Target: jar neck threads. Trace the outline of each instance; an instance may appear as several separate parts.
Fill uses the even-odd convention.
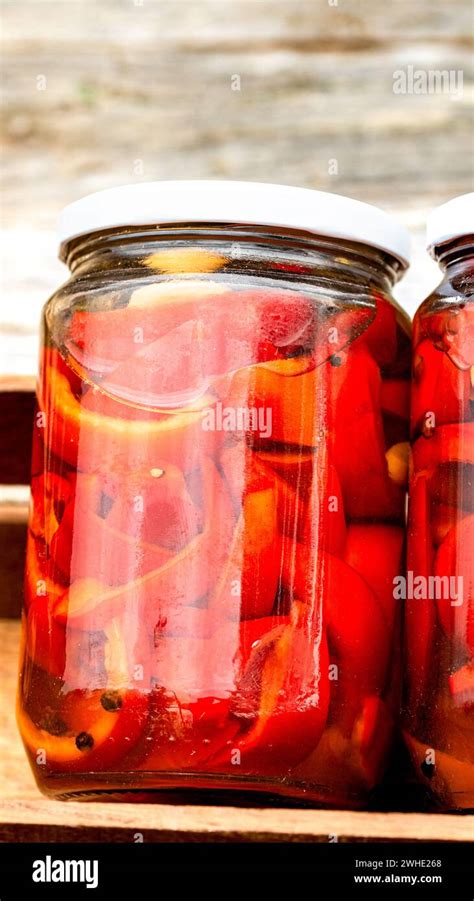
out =
[[[367,286],[388,292],[401,276],[406,266],[385,251],[359,243],[302,232],[274,228],[228,224],[214,225],[195,223],[162,226],[130,227],[97,232],[73,240],[62,246],[61,257],[76,277],[100,276],[104,271],[121,273],[132,270],[160,274],[159,270],[152,263],[155,254],[175,251],[177,259],[182,250],[191,247],[204,251],[199,267],[188,269],[187,275],[204,275],[215,270],[206,266],[206,251],[211,258],[217,254],[225,258],[219,273],[244,272],[248,275],[266,276],[300,284],[306,281],[309,285],[322,280],[343,284]],[[184,271],[170,267],[169,276],[180,277]]]
[[[432,254],[442,270],[447,273],[452,272],[454,267],[470,265],[472,269],[474,262],[474,235],[467,235],[434,247]]]

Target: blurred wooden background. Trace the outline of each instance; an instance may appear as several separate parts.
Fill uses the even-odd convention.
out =
[[[166,178],[193,177],[240,178],[297,184],[350,195],[385,207],[412,228],[416,240],[414,266],[397,294],[411,312],[436,279],[436,268],[423,252],[423,226],[428,208],[472,188],[472,7],[471,0],[399,0],[390,4],[374,0],[20,0],[3,0],[2,56],[3,60],[3,324],[4,348],[1,372],[29,373],[34,371],[38,315],[45,298],[66,276],[56,257],[55,218],[63,205],[89,192],[121,183]],[[463,91],[418,95],[393,93],[394,72],[409,68],[463,72]]]

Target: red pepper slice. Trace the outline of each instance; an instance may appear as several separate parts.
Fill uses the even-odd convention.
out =
[[[386,367],[395,362],[397,354],[397,325],[396,308],[392,302],[378,293],[374,293],[374,299],[376,307],[375,317],[359,340],[367,346],[378,366]]]
[[[107,416],[86,409],[76,398],[67,379],[55,365],[49,365],[46,380],[50,401],[47,408],[55,411],[48,417],[45,432],[45,443],[55,454],[71,465],[87,472],[99,472],[105,469],[136,468],[148,465],[153,466],[156,459],[185,464],[192,469],[196,453],[213,443],[212,433],[202,430],[203,408],[193,410],[191,406],[185,410],[150,420],[132,420],[114,416]],[[50,358],[53,363],[55,358],[51,351]],[[87,396],[97,390],[91,388]]]
[[[450,530],[454,528],[465,514],[465,511],[460,511],[458,507],[453,504],[447,504],[435,501],[431,505],[430,513],[431,527],[431,537],[433,545],[437,548],[443,542]]]
[[[235,507],[240,514],[247,497],[255,491],[272,491],[272,503],[277,512],[278,530],[284,534],[301,536],[306,528],[308,498],[311,482],[311,475],[309,471],[300,479],[300,469],[295,467],[287,478],[283,477],[263,459],[264,455],[256,453],[243,442],[224,448],[220,456],[219,461],[229,487]]]
[[[315,327],[315,313],[312,298],[299,292],[285,291],[262,291],[246,290],[238,293],[235,300],[241,310],[240,304],[244,302],[244,308],[254,305],[258,313],[258,321],[259,339],[263,342],[268,342],[278,348],[285,348],[291,346],[307,347],[311,342]]]
[[[350,734],[363,697],[383,691],[390,655],[390,632],[381,607],[373,592],[359,573],[346,563],[331,554],[323,553],[319,556],[308,546],[295,543],[295,558],[290,564],[290,576],[286,562],[285,581],[291,595],[308,604],[308,609],[317,610],[323,605],[329,645],[338,667],[338,678],[333,683],[337,713],[346,734]]]
[[[367,303],[367,298],[363,298],[359,304],[349,309],[341,310],[328,316],[323,305],[319,310],[318,330],[315,336],[312,356],[317,367],[328,360],[337,366],[339,362],[339,355],[348,350],[353,341],[356,347],[361,336],[366,334],[374,321],[374,308],[372,303]]]
[[[388,706],[378,695],[372,695],[365,700],[360,718],[355,725],[352,740],[354,747],[360,758],[360,766],[366,785],[371,788],[378,784],[387,765],[394,729],[394,719]]]
[[[389,707],[379,696],[373,695],[361,700],[359,707],[360,713],[355,721],[352,732],[343,734],[339,724],[334,718],[333,705],[330,711],[327,726],[315,751],[293,772],[296,778],[324,786],[323,799],[329,791],[332,798],[339,798],[342,807],[347,801],[347,796],[357,790],[365,792],[374,788],[380,781],[388,759],[393,733],[393,718]]]
[[[474,658],[474,562],[472,551],[474,544],[474,515],[465,517],[449,532],[437,551],[434,567],[434,574],[443,581],[443,597],[436,602],[440,621],[446,635],[453,641],[459,643]]]
[[[217,616],[235,619],[268,616],[273,608],[280,574],[281,544],[277,528],[277,509],[275,493],[270,489],[250,493],[244,498],[242,513],[236,525],[227,561],[209,602],[210,609],[215,611]]]
[[[21,735],[27,749],[35,761],[39,750],[45,751],[46,758],[43,765],[46,772],[65,773],[104,771],[118,764],[133,747],[140,735],[148,713],[148,696],[136,691],[121,692],[119,699],[114,692],[112,699],[109,692],[95,690],[90,692],[76,691],[67,696],[64,703],[64,711],[67,715],[64,724],[64,734],[52,734],[46,729],[34,724],[24,709],[18,708],[17,717]]]
[[[273,630],[253,648],[232,703],[232,714],[243,724],[248,724],[248,732],[234,744],[241,754],[240,772],[266,775],[281,774],[282,767],[293,767],[302,760],[316,747],[326,723],[329,699],[328,662],[326,641],[319,622],[296,604],[292,610],[292,622],[281,630]],[[228,761],[222,756],[220,760],[213,760],[213,766],[229,767]]]
[[[461,424],[450,424],[437,427],[429,437],[420,436],[413,446],[413,462],[415,472],[419,473],[424,471],[432,474],[438,465],[448,463],[463,463],[474,464],[474,423],[465,423]]]
[[[316,546],[332,554],[339,556],[343,554],[346,540],[346,524],[341,486],[337,472],[334,466],[328,462],[324,466],[323,459],[323,453],[320,451],[315,462],[316,470],[315,479],[317,483],[313,488],[315,494],[308,503],[306,509],[306,518],[302,535],[302,541],[312,548]]]
[[[346,525],[341,487],[336,469],[328,460],[325,448],[321,446],[309,455],[301,455],[301,463],[299,467],[292,459],[293,455],[298,460],[298,454],[262,452],[253,455],[254,466],[264,474],[272,472],[275,479],[278,496],[278,514],[280,531],[291,540],[285,542],[285,552],[292,561],[295,556],[292,544],[295,537],[301,541],[339,555],[343,553],[346,536]]]
[[[449,676],[449,688],[454,703],[457,708],[470,708],[474,703],[474,662],[470,661],[455,672]]]
[[[108,522],[90,510],[83,514],[78,513],[76,505],[72,504],[67,508],[51,547],[52,560],[69,582],[86,579],[94,579],[101,582],[104,586],[117,586],[125,584],[165,565],[172,558],[172,553],[165,548],[131,537],[116,529],[110,527]]]
[[[329,645],[335,656],[338,668],[338,679],[334,681],[337,689],[336,707],[341,708],[335,714],[344,731],[351,732],[362,699],[373,694],[381,694],[384,690],[391,650],[391,636],[380,605],[373,592],[362,577],[346,563],[327,553],[324,562],[322,581],[324,588],[324,603]]]
[[[178,467],[156,461],[157,465],[152,468],[130,474],[124,485],[120,477],[107,478],[106,493],[111,497],[112,507],[106,518],[107,525],[121,531],[141,542],[157,545],[175,552],[180,550],[194,538],[202,528],[202,518],[200,512],[191,497],[183,473]]]
[[[436,348],[429,339],[425,339],[417,346],[413,366],[414,385],[412,393],[411,425],[414,432],[426,429],[427,415],[432,428],[448,423],[455,423],[470,418],[470,374],[468,370],[463,371],[457,368],[446,353]]]
[[[408,421],[410,410],[410,390],[411,388],[409,379],[395,378],[383,378],[381,382],[380,401],[383,412],[399,418]]]
[[[421,333],[427,335],[436,345],[440,350],[445,351],[455,365],[462,370],[467,370],[474,365],[474,310],[471,303],[462,307],[458,305],[421,318]]]
[[[29,527],[33,535],[43,539],[49,545],[57,528],[66,504],[71,496],[71,486],[68,480],[48,470],[39,475],[32,477],[31,484],[32,503],[29,521]]]
[[[433,656],[433,649],[435,626],[435,607],[432,599],[426,597],[426,592],[420,592],[420,597],[407,597],[405,605],[405,627],[406,661],[408,676],[408,688],[411,708],[415,710],[419,704],[424,704],[430,681]],[[417,475],[411,480],[410,493],[408,537],[407,550],[407,568],[409,573],[413,573],[414,580],[419,576],[426,580],[433,573],[433,548],[430,535],[430,515],[428,490],[426,478],[422,475]]]
[[[236,296],[230,291],[222,294],[219,283],[205,282],[209,287],[208,294],[197,296],[190,295],[185,282],[180,282],[184,289],[180,295],[178,286],[173,286],[171,295],[169,289],[170,283],[161,281],[142,286],[141,290],[147,291],[148,295],[143,305],[136,303],[123,307],[110,310],[90,311],[76,311],[73,315],[70,328],[71,350],[75,354],[74,345],[83,352],[88,368],[98,371],[105,371],[115,363],[122,362],[133,356],[145,346],[168,334],[187,321],[196,321],[198,317],[211,316],[217,305],[227,304],[234,310]]]
[[[402,519],[404,510],[404,489],[390,480],[385,453],[385,445],[380,401],[381,381],[379,370],[365,345],[357,345],[350,349],[344,361],[327,375],[327,401],[330,427],[329,440],[330,453],[341,483],[346,516],[356,519]]]
[[[233,376],[229,389],[223,400],[226,406],[234,409],[243,408],[271,411],[271,434],[265,435],[263,440],[291,445],[311,447],[319,440],[316,406],[318,396],[318,369],[311,368],[313,364],[310,357],[299,357],[294,359],[282,360],[268,365],[262,364],[242,369]],[[263,439],[255,431],[255,439],[260,445]]]
[[[239,730],[239,724],[229,718],[229,699],[203,697],[184,703],[180,702],[174,694],[157,686],[150,695],[150,714],[141,739],[127,763],[128,768],[151,772],[196,771],[200,772],[207,767],[214,769],[209,762],[213,756],[222,752],[227,745],[231,746],[235,737]]]
[[[105,586],[120,585],[161,566],[171,557],[171,551],[141,539],[139,534],[130,535],[113,526],[114,521],[122,525],[118,511],[114,518],[108,506],[114,504],[113,487],[108,480],[79,473],[72,479],[73,487],[69,486],[70,499],[51,543],[50,554],[53,570],[69,581],[87,578],[101,580]],[[106,517],[102,516],[104,504]],[[148,472],[148,481],[153,481]],[[138,497],[143,503],[143,494]]]
[[[405,531],[402,527],[382,524],[370,525],[353,523],[348,526],[344,558],[345,562],[360,574],[375,594],[383,613],[390,634],[393,634],[398,602],[394,598],[394,579],[403,573],[403,554]]]
[[[64,626],[56,621],[52,614],[52,605],[49,597],[35,596],[31,602],[26,619],[26,650],[30,659],[52,676],[61,679],[64,673],[66,661],[66,631]]]
[[[120,587],[108,589],[92,580],[78,581],[55,607],[54,614],[58,619],[80,628],[100,630],[109,622],[111,617],[118,616],[130,605],[141,611],[140,616],[152,635],[157,620],[171,609],[196,603],[214,585],[226,559],[234,519],[229,496],[213,463],[208,459],[203,469],[203,495],[206,501],[206,511],[204,528],[185,548],[157,569]]]
[[[25,610],[28,610],[35,597],[40,597],[44,600],[50,599],[54,601],[62,595],[64,587],[56,582],[52,576],[52,569],[51,562],[48,556],[45,542],[35,537],[29,531],[27,541],[24,593]]]
[[[257,307],[259,319],[259,337],[262,342],[269,342],[279,349],[286,348],[300,353],[309,352],[315,365],[324,362],[330,356],[336,354],[362,333],[367,327],[373,317],[373,308],[365,303],[335,312],[321,298],[287,290],[279,292],[265,291],[245,291],[237,293],[237,301],[240,307],[246,300]]]
[[[200,400],[207,391],[210,383],[210,377],[223,371],[211,356],[212,349],[222,347],[216,335],[211,346],[209,337],[201,335],[198,322],[188,321],[147,345],[118,365],[101,383],[105,391],[115,398],[134,404],[152,407],[175,406],[183,406]],[[237,356],[234,368],[244,365],[253,358],[248,349],[241,359]]]

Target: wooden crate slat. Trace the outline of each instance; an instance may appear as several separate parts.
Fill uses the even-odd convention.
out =
[[[464,841],[472,835],[474,818],[454,815],[349,812],[337,810],[298,810],[283,808],[222,807],[174,804],[138,804],[87,802],[58,802],[42,799],[35,801],[5,801],[0,803],[0,837],[39,834],[59,836],[55,840],[70,841],[72,829],[75,841],[134,841],[138,832],[146,841],[329,841],[329,836],[337,836],[339,841],[361,840],[384,841]]]
[[[30,477],[32,436],[35,402],[34,390],[30,380],[14,379],[6,377],[0,379],[0,414],[2,425],[0,436],[0,485],[28,484]]]

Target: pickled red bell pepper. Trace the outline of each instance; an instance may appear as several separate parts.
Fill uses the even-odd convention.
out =
[[[426,593],[423,597],[407,597],[405,604],[405,626],[406,660],[410,701],[414,708],[423,701],[431,677],[435,634],[436,614],[434,602]],[[407,558],[407,569],[416,578],[420,576],[426,581],[432,572],[434,552],[430,532],[430,506],[427,479],[423,474],[418,474],[411,480],[410,493]]]
[[[458,524],[458,520],[465,515],[465,511],[461,511],[461,517],[459,510],[455,504],[447,503],[432,497],[432,501],[430,510],[431,518],[430,528],[431,540],[436,549],[444,541],[449,531]],[[431,478],[429,482],[431,488]]]
[[[31,482],[31,489],[34,501],[29,522],[29,528],[34,536],[43,538],[49,545],[58,527],[64,508],[71,496],[71,486],[68,480],[51,471],[47,471],[38,476],[33,476]]]
[[[415,384],[412,400],[411,417],[412,428],[415,432],[424,430],[426,422],[430,423],[430,429],[449,423],[456,423],[469,417],[470,393],[471,387],[469,370],[459,370],[445,352],[434,347],[430,340],[425,339],[417,346],[413,366],[413,373]]]
[[[157,282],[137,291],[128,307],[89,314],[77,312],[73,317],[71,335],[73,344],[85,354],[91,368],[110,372],[106,380],[119,394],[120,390],[156,395],[183,390],[197,384],[201,378],[233,371],[257,361],[270,360],[278,357],[278,348],[311,343],[314,327],[313,305],[309,299],[296,292],[260,290],[223,291],[220,283],[202,282],[203,292],[192,294],[168,283]],[[235,316],[235,304],[238,303],[239,317]]]
[[[129,420],[116,416],[106,416],[86,409],[75,396],[67,379],[54,364],[54,352],[50,352],[46,375],[48,392],[53,399],[55,414],[46,422],[45,441],[50,449],[72,466],[79,465],[82,470],[92,472],[113,466],[139,467],[157,459],[182,464],[194,459],[197,445],[202,447],[210,433],[203,431],[201,425],[204,413],[202,407],[193,411],[192,404],[186,410],[148,420]]]
[[[92,579],[77,580],[56,606],[53,613],[59,620],[78,627],[102,629],[111,617],[119,615],[130,605],[139,610],[140,615],[152,631],[157,620],[171,608],[195,603],[203,597],[216,580],[226,558],[233,522],[233,514],[229,495],[213,463],[209,459],[203,470],[203,491],[207,506],[204,528],[178,553],[174,555],[160,567],[122,586],[110,588]]]
[[[106,586],[116,586],[124,584],[163,566],[172,556],[171,551],[148,542],[140,541],[110,526],[107,520],[89,510],[86,517],[82,516],[79,506],[71,504],[66,510],[60,525],[54,537],[51,549],[56,565],[64,577],[71,583],[85,579],[94,579]]]
[[[35,538],[29,532],[27,539],[24,600],[26,611],[37,596],[53,601],[61,596],[64,590],[64,586],[58,583],[54,578],[56,574],[49,558],[46,543],[40,538]]]
[[[446,353],[457,368],[461,370],[467,370],[474,365],[474,312],[471,304],[461,306],[452,307],[422,318],[418,324],[421,334],[424,334],[433,341],[436,347]]]
[[[129,305],[110,310],[88,311],[75,311],[72,317],[70,333],[71,349],[76,356],[78,348],[82,352],[89,368],[98,370],[109,369],[133,356],[145,346],[173,331],[183,323],[211,315],[222,294],[219,283],[206,280],[202,284],[206,291],[198,300],[196,288],[191,292],[182,289],[186,282],[175,284],[163,281],[146,283],[132,296],[133,300]],[[234,293],[226,290],[223,295],[225,299],[233,309]]]
[[[110,586],[123,584],[162,566],[172,555],[173,551],[182,550],[197,534],[202,525],[199,511],[191,499],[182,472],[172,465],[163,464],[164,468],[155,468],[136,472],[121,491],[118,477],[79,474],[75,479],[74,495],[67,505],[51,544],[51,554],[57,568],[72,581],[87,577],[97,579]]]
[[[302,534],[302,541],[312,548],[317,542],[324,551],[339,556],[343,554],[346,540],[346,524],[342,491],[338,475],[334,466],[327,460],[323,463],[323,453],[319,453],[318,466],[313,479],[312,492],[305,509],[305,519]]]
[[[344,556],[345,562],[359,573],[374,593],[381,608],[390,635],[393,631],[396,617],[398,601],[394,600],[394,579],[403,572],[403,551],[405,536],[404,529],[400,526],[380,524],[375,525],[351,523],[348,527]]]
[[[64,773],[101,771],[109,769],[125,758],[141,734],[148,711],[148,695],[135,691],[126,691],[121,694],[98,690],[90,691],[78,691],[66,695],[63,705],[64,721],[60,718],[52,727],[48,722],[49,729],[34,724],[24,709],[19,708],[17,715],[22,736],[31,754],[47,771]]]
[[[342,805],[347,794],[355,789],[372,790],[381,779],[390,749],[394,728],[394,720],[389,706],[377,694],[364,699],[350,734],[343,734],[332,709],[329,715],[330,723],[315,751],[295,770],[295,774],[305,780],[320,779],[330,793],[340,799]]]
[[[410,408],[410,384],[407,379],[395,378],[382,378],[380,394],[381,407],[384,414],[389,414],[404,421],[408,420]],[[407,432],[406,426],[402,437],[406,438]]]
[[[240,727],[237,721],[229,718],[230,699],[206,697],[181,703],[171,694],[158,685],[150,694],[150,712],[141,737],[128,761],[129,767],[148,772],[190,771],[201,772],[208,765],[212,770],[212,759],[227,746],[231,747]]]
[[[340,365],[327,372],[326,385],[329,421],[329,443],[330,457],[337,471],[341,484],[346,514],[351,518],[362,519],[372,518],[385,519],[402,519],[404,504],[404,489],[390,480],[385,453],[385,445],[380,402],[381,392],[381,382],[380,373],[366,346],[362,344],[353,348]]]
[[[472,552],[474,545],[474,515],[463,517],[448,533],[438,549],[434,564],[434,573],[444,584],[443,596],[436,601],[439,618],[444,631],[450,640],[464,643],[464,650],[469,654],[471,659],[474,657],[474,563]],[[455,580],[454,588],[450,583]]]
[[[232,408],[244,408],[271,411],[271,432],[267,440],[287,445],[313,447],[319,437],[317,430],[316,407],[318,392],[318,371],[309,357],[298,357],[277,361],[272,364],[260,364],[242,369],[233,376],[228,391],[223,393],[222,402]]]
[[[277,500],[275,491],[271,487],[249,492],[243,500],[241,513],[237,522],[228,552],[228,558],[209,600],[209,606],[218,616],[233,619],[268,616],[273,608],[280,574],[281,542],[278,537],[277,522]]]
[[[390,645],[390,632],[379,601],[362,577],[351,567],[333,555],[327,554],[325,558],[322,573],[325,612],[330,650],[338,667],[338,677],[335,684],[337,705],[341,705],[338,719],[343,730],[351,729],[363,699],[373,694],[381,694],[385,687]]]
[[[64,625],[57,622],[52,613],[52,604],[50,598],[43,596],[35,596],[29,606],[26,624],[26,651],[33,662],[54,677],[61,679],[64,673],[66,662],[66,630]]]
[[[247,730],[235,743],[234,747],[239,750],[241,757],[241,771],[245,773],[278,774],[283,766],[294,766],[308,755],[318,742],[326,722],[329,700],[328,656],[325,635],[320,623],[300,605],[294,605],[289,624],[273,630],[254,644],[231,706],[231,713]],[[230,753],[213,760],[214,767],[230,765]]]
[[[374,297],[376,308],[376,315],[357,343],[364,343],[369,350],[372,357],[380,367],[386,367],[395,362],[397,354],[397,324],[395,307],[392,301],[375,292]]]
[[[414,469],[416,473],[425,472],[433,472],[438,465],[448,463],[463,464],[461,463],[474,464],[474,423],[465,423],[461,424],[449,424],[436,427],[430,437],[420,436],[413,446],[413,457]]]
[[[201,511],[193,499],[182,471],[177,467],[158,460],[151,470],[149,467],[133,472],[124,486],[119,476],[108,476],[106,480],[105,491],[111,502],[111,508],[105,518],[108,525],[134,538],[138,541],[166,548],[171,552],[179,551],[202,530],[203,524]]]
[[[70,582],[83,578],[97,579],[110,586],[123,584],[136,577],[137,573],[144,574],[163,565],[171,556],[171,552],[166,549],[145,541],[138,541],[133,535],[113,527],[109,516],[100,516],[100,506],[108,499],[101,489],[103,483],[97,477],[78,474],[75,480],[74,495],[66,506],[64,513],[51,543],[51,554],[55,567]]]

